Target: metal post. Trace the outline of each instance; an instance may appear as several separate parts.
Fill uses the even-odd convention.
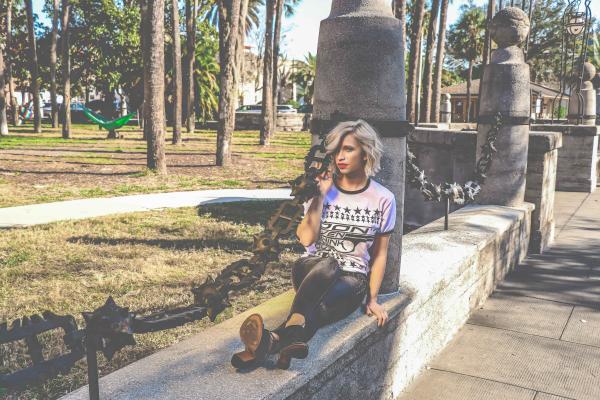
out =
[[[91,400],[99,400],[99,382],[98,373],[97,350],[97,343],[98,339],[97,335],[90,333],[89,328],[86,334],[86,354],[88,374],[89,398]]]
[[[447,230],[449,229],[449,217],[450,205],[450,201],[449,197],[446,197],[445,206],[445,211],[444,230],[448,231]]]

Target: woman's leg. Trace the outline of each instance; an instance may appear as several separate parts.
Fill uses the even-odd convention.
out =
[[[349,273],[339,270],[336,278],[333,284],[320,300],[319,304],[310,312],[305,315],[305,340],[308,341],[316,332],[319,328],[347,317],[358,308],[363,300],[367,290],[367,280],[366,276],[359,273]]]
[[[304,316],[318,305],[321,299],[329,289],[334,282],[339,269],[337,261],[331,257],[321,258],[314,263],[298,287],[290,312],[290,317],[297,313]]]
[[[292,280],[293,286],[296,292],[297,292],[302,282],[308,274],[314,267],[318,263],[323,261],[323,257],[315,256],[308,256],[299,258],[293,265],[292,268]]]

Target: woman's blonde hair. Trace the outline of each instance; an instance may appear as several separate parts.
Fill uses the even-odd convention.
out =
[[[376,131],[366,121],[359,119],[360,120],[342,122],[333,128],[327,135],[325,143],[326,153],[336,155],[345,137],[349,134],[353,134],[360,144],[366,155],[367,159],[365,167],[365,172],[367,176],[374,176],[381,168],[380,163],[383,152],[383,145]],[[340,173],[334,160],[332,160],[333,171],[336,175]]]

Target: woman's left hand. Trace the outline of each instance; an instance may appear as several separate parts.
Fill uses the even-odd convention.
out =
[[[368,303],[366,307],[366,311],[367,315],[371,316],[375,316],[377,319],[378,326],[381,327],[388,321],[388,315],[384,307],[373,300]]]

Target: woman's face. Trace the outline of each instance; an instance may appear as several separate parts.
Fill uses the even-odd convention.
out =
[[[365,153],[360,144],[353,134],[347,134],[343,139],[335,156],[336,165],[339,171],[343,175],[349,175],[351,176],[364,173],[367,158]]]

